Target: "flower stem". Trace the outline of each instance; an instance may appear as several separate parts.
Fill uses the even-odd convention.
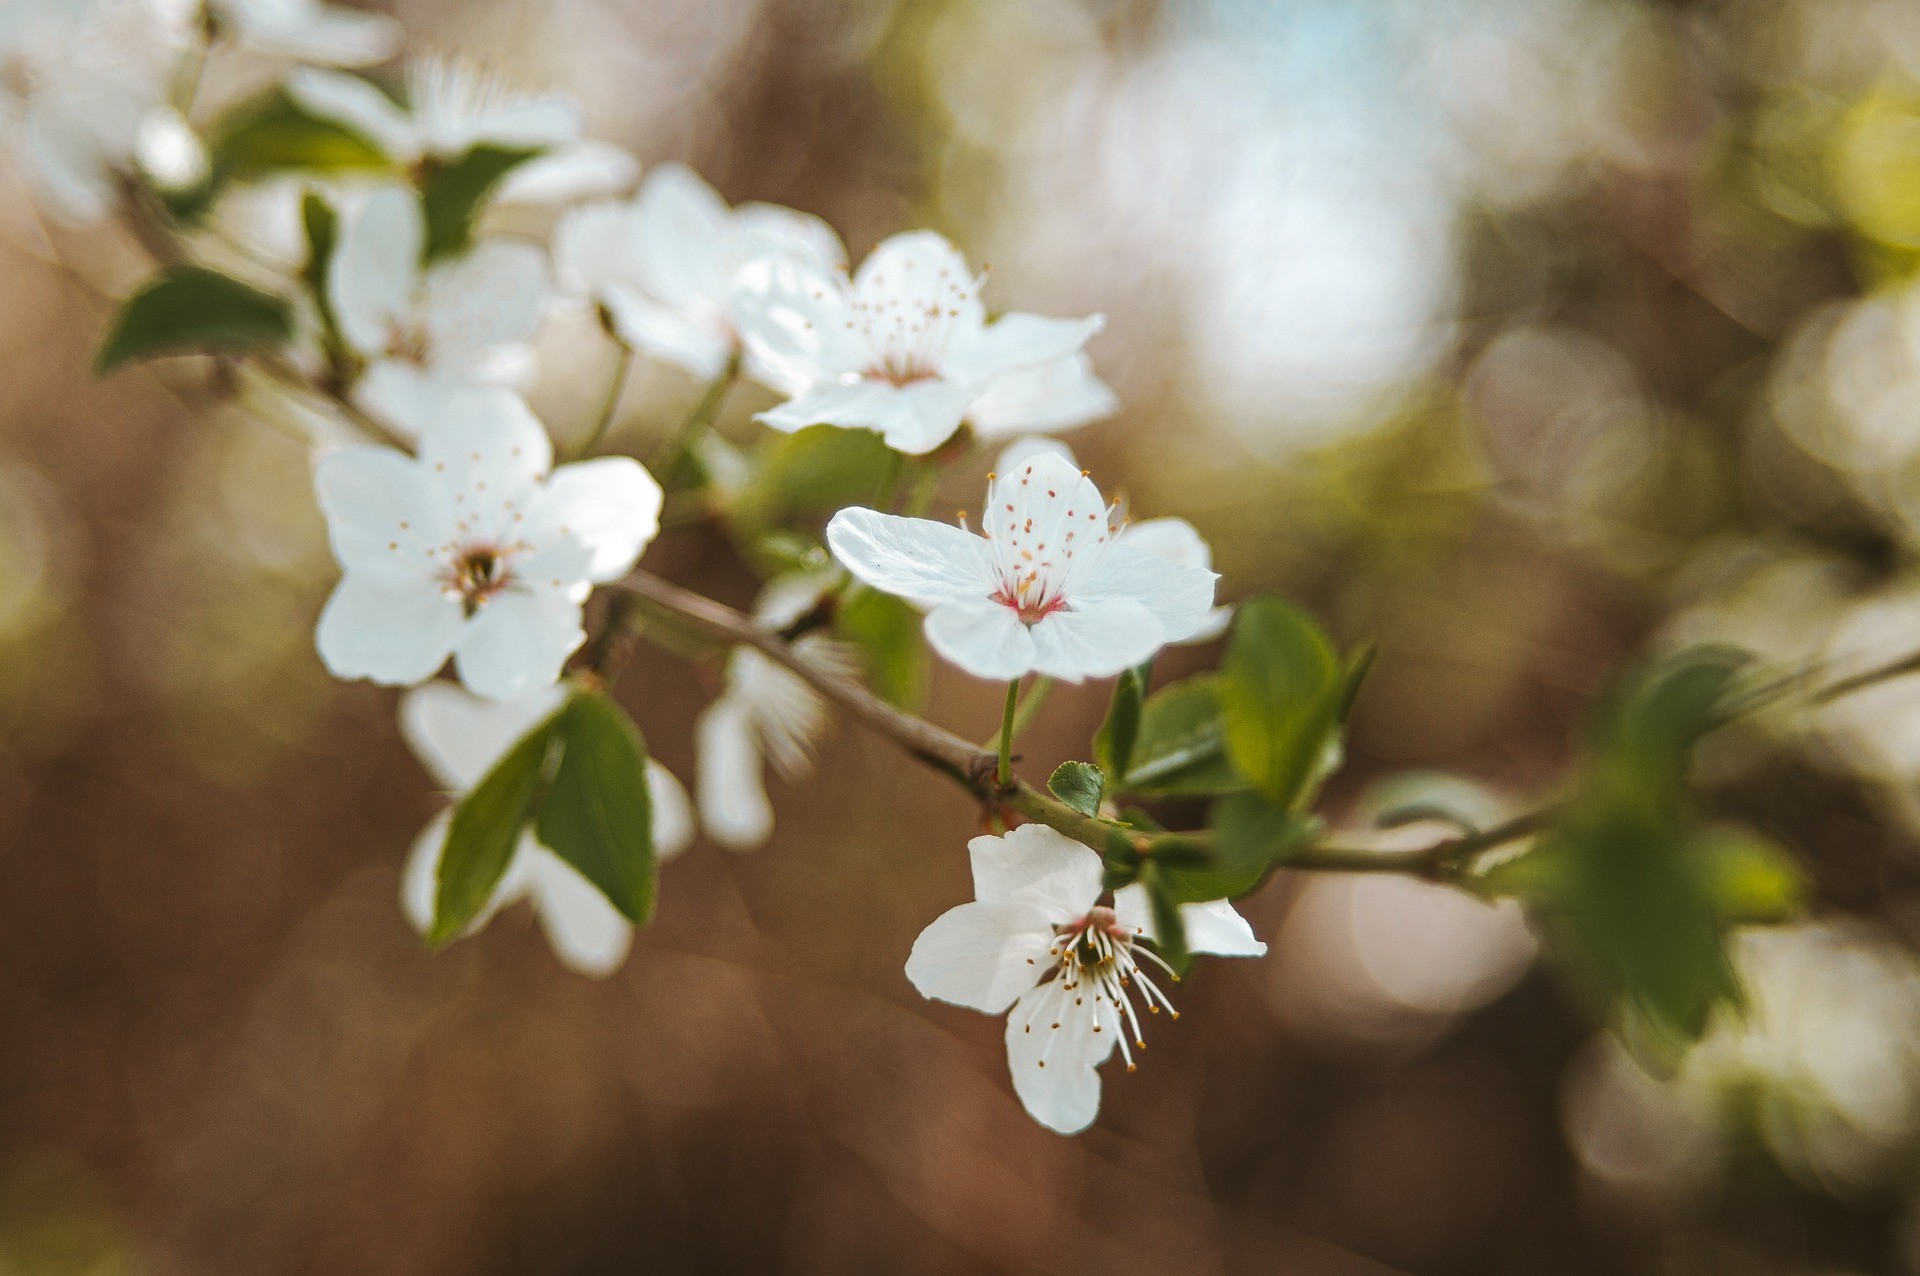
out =
[[[712,426],[725,399],[738,377],[742,360],[737,350],[729,359],[721,371],[707,386],[701,397],[685,419],[671,444],[654,468],[655,476],[664,488],[670,492],[683,485],[687,470],[696,464],[694,450],[701,434]]]
[[[1013,678],[1008,684],[998,748],[997,773],[997,782],[1003,788],[1011,782],[1011,754],[1016,725],[1016,712],[1018,707],[1020,688],[1020,678]]]
[[[626,387],[635,355],[634,348],[624,340],[616,337],[619,353],[592,430],[577,450],[576,459],[591,457],[597,450],[611,426]]]
[[[1013,716],[1012,725],[1013,740],[1017,741],[1038,715],[1055,684],[1053,678],[1038,674],[1028,688]],[[986,742],[985,748],[997,748],[998,735]]]

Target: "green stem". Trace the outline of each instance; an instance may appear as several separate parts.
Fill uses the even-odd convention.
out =
[[[701,434],[712,426],[725,399],[738,377],[742,360],[737,350],[716,377],[709,383],[700,399],[688,415],[655,469],[655,475],[669,492],[683,485],[685,472],[694,462],[694,450]]]
[[[876,487],[872,508],[883,511],[890,511],[898,491],[905,460],[901,453],[889,449],[887,459]]]
[[[1055,684],[1053,679],[1044,675],[1039,675],[1033,681],[1014,714],[1012,724],[1012,735],[1016,742],[1039,714]],[[997,747],[998,735],[984,746],[990,749]]]
[[[635,355],[634,347],[616,336],[619,353],[592,430],[577,450],[577,458],[587,458],[595,453],[609,430],[616,415],[618,406],[624,394]]]
[[[1008,684],[998,748],[997,781],[1001,787],[1008,786],[1012,778],[1011,765],[1011,754],[1015,730],[1015,721],[1020,691],[1020,679],[1014,677]]]

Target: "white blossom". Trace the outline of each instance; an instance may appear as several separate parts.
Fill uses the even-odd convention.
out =
[[[466,61],[450,58],[410,59],[406,69],[406,108],[358,76],[303,67],[287,82],[290,95],[309,113],[340,124],[366,137],[397,163],[408,166],[457,159],[478,146],[541,152],[510,171],[493,193],[495,202],[551,203],[610,193],[632,183],[639,164],[622,148],[581,138],[582,122],[578,105],[561,93],[526,93]]]
[[[1126,543],[1115,511],[1107,508],[1093,482],[1057,453],[1039,453],[989,482],[980,535],[944,523],[853,508],[837,513],[827,527],[827,541],[834,555],[861,581],[929,610],[924,627],[929,643],[945,658],[981,677],[1009,680],[1034,671],[1070,681],[1109,676],[1142,661],[1163,645],[1191,638],[1209,625],[1216,575],[1208,569],[1173,562]]]
[[[469,391],[461,426],[427,435],[417,458],[383,447],[351,447],[330,454],[317,466],[316,485],[335,555],[345,572],[318,622],[317,643],[324,664],[337,676],[402,686],[428,679],[451,655],[467,688],[496,699],[521,696],[555,681],[567,656],[582,643],[581,608],[592,586],[624,575],[657,530],[662,491],[649,474],[631,458],[610,456],[549,471],[552,447],[538,420],[514,393],[498,389]]]
[[[328,297],[344,341],[368,362],[354,393],[362,405],[412,439],[428,434],[452,411],[448,401],[462,389],[497,375],[511,351],[535,332],[546,302],[546,267],[540,250],[531,244],[503,239],[484,239],[459,256],[423,268],[420,262],[426,231],[420,202],[410,188],[383,185],[346,217],[328,272]]]
[[[1111,388],[1094,373],[1090,360],[1083,351],[1066,357],[1005,373],[991,382],[967,410],[966,419],[981,440],[1006,438],[1030,432],[1045,432],[1069,429],[1112,415],[1119,403]]]
[[[43,0],[0,0],[0,130],[50,213],[72,224],[89,224],[105,218],[116,205],[118,176],[131,168],[145,118],[164,105],[173,49],[160,14],[145,0],[72,0],[68,3],[47,3]]]
[[[1144,889],[1135,884],[1116,892],[1112,905],[1102,905],[1102,863],[1099,854],[1044,825],[1028,824],[1001,837],[979,836],[969,843],[976,900],[949,910],[920,933],[906,965],[906,975],[922,995],[991,1014],[1008,1013],[1006,1044],[1015,1091],[1034,1119],[1065,1135],[1086,1128],[1097,1115],[1102,1087],[1097,1069],[1119,1047],[1129,1072],[1134,1068],[1133,1050],[1145,1048],[1136,1000],[1151,1014],[1164,1008],[1178,1018],[1153,971],[1170,974],[1162,960],[1140,940],[1153,940],[1150,905]],[[1260,956],[1267,948],[1225,900],[1181,906],[1190,951],[1228,956]]]
[[[715,842],[731,850],[751,850],[765,844],[773,829],[773,811],[765,788],[764,769],[769,763],[788,781],[804,777],[811,764],[812,750],[831,720],[826,701],[796,674],[749,647],[737,647],[728,655],[724,691],[698,718],[695,733],[698,762],[696,790],[702,826]],[[803,616],[840,577],[837,572],[806,572],[771,581],[756,604],[755,619],[762,625],[776,630]],[[850,671],[851,659],[841,644],[819,632],[801,635],[793,645],[797,656],[841,674]]]
[[[557,269],[574,289],[587,293],[611,315],[622,340],[710,381],[741,348],[734,306],[735,284],[743,266],[765,255],[789,256],[812,271],[827,275],[845,268],[845,252],[835,232],[820,219],[775,205],[751,203],[732,208],[690,168],[673,162],[651,170],[632,203],[602,203],[573,211],[556,230],[554,246]]]
[[[365,66],[385,60],[397,50],[402,35],[399,24],[384,15],[307,0],[206,0],[205,11],[218,35],[254,52],[333,66]]]
[[[523,735],[560,708],[567,691],[557,684],[512,700],[496,701],[478,698],[450,683],[436,680],[414,689],[401,701],[402,734],[427,770],[456,799],[472,789]],[[502,909],[524,898],[533,907],[556,953],[569,966],[589,975],[608,975],[624,961],[631,942],[632,926],[590,882],[538,841],[531,828],[524,833],[494,893],[467,929],[471,935]],[[691,842],[694,830],[690,800],[678,780],[662,765],[649,758],[646,772],[655,856],[662,863],[680,854]],[[449,809],[430,822],[416,840],[402,880],[402,906],[411,923],[424,934],[432,927],[438,870],[452,816]]]
[[[1068,321],[1012,312],[988,324],[980,295],[981,282],[953,246],[932,231],[896,235],[880,244],[850,279],[844,271],[822,272],[792,258],[765,257],[743,268],[736,306],[743,336],[762,380],[790,397],[759,419],[786,432],[819,423],[878,431],[896,450],[919,455],[936,449],[954,433],[975,403],[1007,374],[1069,358],[1102,326],[1100,316]]]

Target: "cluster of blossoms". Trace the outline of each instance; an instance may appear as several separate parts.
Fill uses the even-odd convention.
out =
[[[391,57],[399,34],[388,20],[299,0],[109,0],[63,7],[0,0],[0,81],[19,154],[58,216],[88,221],[206,178],[211,131],[197,132],[181,71],[217,54],[292,61],[273,88],[302,119],[334,128],[384,159],[355,170],[302,173],[284,192],[293,207],[321,206],[335,230],[281,286],[305,289],[283,358],[333,414],[336,428],[315,445],[314,489],[342,575],[317,623],[317,654],[335,676],[400,687],[403,736],[458,803],[604,672],[583,661],[591,627],[619,624],[617,606],[588,611],[595,590],[617,590],[661,528],[664,485],[636,458],[605,454],[556,463],[554,439],[522,395],[536,335],[555,308],[589,303],[625,359],[637,351],[705,380],[715,400],[744,376],[780,400],[755,419],[782,433],[822,426],[869,432],[930,475],[967,452],[954,441],[1018,437],[989,479],[976,528],[872,508],[842,508],[825,527],[825,555],[768,579],[753,618],[765,632],[786,635],[790,662],[743,644],[717,654],[723,688],[698,720],[696,799],[650,758],[643,774],[653,860],[683,852],[700,826],[720,846],[750,850],[773,832],[763,770],[801,775],[830,717],[818,681],[856,678],[857,654],[808,620],[867,588],[921,608],[931,649],[969,673],[996,680],[1109,678],[1140,665],[1165,645],[1213,638],[1225,627],[1205,542],[1179,519],[1130,524],[1059,443],[1026,436],[1088,423],[1115,408],[1083,349],[1102,321],[987,313],[981,275],[940,235],[914,231],[882,241],[857,267],[827,222],[786,207],[728,204],[687,167],[665,163],[646,172],[623,150],[582,138],[579,111],[561,96],[521,94],[455,61],[407,63],[402,100],[344,70]],[[1172,1008],[1146,890],[1106,887],[1100,853],[1042,824],[1024,824],[971,843],[976,898],[933,922],[914,947],[906,974],[923,994],[1007,1018],[1007,1047],[1017,1093],[1039,1121],[1068,1133],[1088,1125],[1099,1107],[1099,1068],[1117,1046],[1131,1070],[1144,1014]],[[563,961],[593,975],[617,969],[631,945],[632,916],[530,821],[458,934],[521,898],[531,902]],[[421,931],[435,930],[458,818],[449,810],[423,830],[404,875],[403,908]],[[1231,905],[1185,903],[1186,947],[1229,956],[1265,951]],[[452,236],[430,183],[478,155],[505,158]],[[548,241],[487,232],[483,210],[511,200],[557,209]]]

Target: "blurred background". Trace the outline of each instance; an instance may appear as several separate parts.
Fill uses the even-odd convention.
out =
[[[1110,1067],[1099,1125],[1071,1141],[1038,1128],[1011,1097],[998,1020],[919,1000],[900,970],[919,927],[970,894],[963,848],[978,812],[868,736],[841,731],[806,787],[778,786],[775,841],[750,857],[701,846],[666,869],[659,920],[605,983],[564,971],[523,908],[429,956],[396,906],[406,847],[443,801],[397,738],[393,693],[327,678],[311,630],[334,573],[298,441],[140,370],[95,383],[86,368],[108,308],[53,252],[124,288],[139,258],[114,231],[49,232],[11,185],[0,205],[0,1273],[923,1271],[1417,1273],[1920,1272],[1920,680],[1892,683],[1810,715],[1763,717],[1706,757],[1708,801],[1796,847],[1815,882],[1810,920],[1739,941],[1751,1012],[1657,1076],[1602,1034],[1602,1016],[1539,958],[1518,917],[1407,879],[1281,877],[1245,904],[1270,956],[1204,964],[1132,1076]],[[1444,769],[1491,803],[1526,801],[1563,774],[1582,707],[1629,654],[1697,640],[1730,640],[1784,664],[1876,662],[1920,642],[1920,9],[1907,0],[648,0],[396,3],[413,40],[579,96],[595,135],[697,168],[731,199],[771,199],[827,216],[858,256],[892,231],[930,224],[991,265],[990,306],[1109,317],[1090,353],[1125,407],[1072,442],[1137,515],[1184,514],[1213,540],[1228,599],[1273,588],[1317,608],[1341,638],[1380,646],[1328,813],[1355,819],[1372,781]],[[620,686],[661,760],[691,780],[690,730],[717,677],[645,650]],[[557,431],[588,420],[612,353],[586,324],[551,328],[533,398]],[[648,551],[652,569],[744,604],[754,588],[723,537],[689,527]],[[642,371],[615,440],[648,456],[701,388],[663,365]],[[1063,689],[1024,746],[1030,777],[1085,749],[1106,689]],[[994,729],[1000,691],[937,669],[929,714],[974,738]],[[731,398],[723,429],[751,439],[755,391]],[[983,455],[941,497],[975,506]]]

